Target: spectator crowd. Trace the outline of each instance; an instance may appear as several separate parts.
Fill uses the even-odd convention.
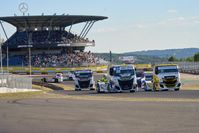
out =
[[[96,64],[97,60],[98,60],[95,56],[94,54],[89,51],[90,52],[77,52],[71,53],[53,54],[44,54],[32,55],[31,59],[32,61],[32,65],[35,67],[54,67],[58,66],[62,67],[67,66],[71,67],[76,66],[80,66],[87,65]],[[28,61],[29,57],[27,55],[25,58],[25,65],[28,65]]]

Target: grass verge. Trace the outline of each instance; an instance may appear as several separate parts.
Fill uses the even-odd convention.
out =
[[[67,85],[56,83],[51,83],[51,84],[59,87],[64,89],[65,90],[75,90],[72,88],[75,88],[71,85]]]
[[[37,91],[23,92],[9,93],[1,93],[0,95],[0,99],[20,99],[27,98],[31,98],[35,97],[40,96],[43,94],[48,93],[46,92],[52,91],[52,90],[46,87],[41,86],[37,85],[34,85],[33,83],[32,88],[35,89],[40,90],[42,91]]]

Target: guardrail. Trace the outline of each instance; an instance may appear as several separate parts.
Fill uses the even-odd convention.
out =
[[[2,73],[4,74],[0,74],[0,87],[14,88],[21,89],[32,89],[32,78],[25,76],[16,75],[8,74]]]
[[[72,71],[84,69],[91,69],[92,71],[101,72],[107,71],[107,68],[109,68],[105,65],[101,66],[95,66],[81,67],[65,68],[39,68],[33,67],[31,73],[32,74],[43,74],[58,73],[65,73],[69,71]],[[8,73],[9,71],[9,73],[18,74],[29,74],[30,71],[28,67],[10,67],[9,66],[8,71],[6,67],[2,68],[4,69],[4,73]]]

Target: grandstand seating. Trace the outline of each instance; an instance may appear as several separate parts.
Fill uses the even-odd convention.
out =
[[[22,45],[27,45],[28,43],[28,35],[29,33],[30,41],[31,45],[34,45],[34,47],[39,47],[46,44],[46,45],[54,43],[54,44],[63,43],[68,43],[68,40],[73,40],[75,36],[75,35],[66,31],[49,31],[45,30],[43,31],[32,31],[28,33],[26,31],[18,31],[8,40],[10,49],[11,48],[17,48],[17,46]]]
[[[84,64],[95,63],[96,61],[95,57],[92,53],[88,52],[83,52],[86,46],[94,46],[95,41],[90,41],[86,37],[95,22],[101,20],[108,19],[104,16],[98,16],[76,15],[55,15],[39,16],[35,16],[22,16],[4,17],[0,17],[0,20],[4,21],[11,24],[15,26],[17,31],[7,40],[6,40],[2,46],[3,55],[9,55],[9,65],[12,66],[23,66],[21,65],[27,66],[29,63],[28,59],[29,59],[28,55],[31,54],[32,61],[32,65],[36,67],[45,67],[64,66],[62,67],[69,66],[78,66]],[[79,35],[71,33],[73,25],[82,23],[86,23],[83,29],[81,30]],[[5,66],[8,58],[3,58],[4,66]],[[67,28],[69,31],[64,30]]]
[[[95,64],[97,59],[94,55],[93,53],[87,52],[78,52],[74,53],[70,53],[50,54],[33,54],[31,57],[32,66],[35,67],[58,67],[56,66],[63,67],[68,67],[79,66],[87,64],[87,65],[94,64]],[[11,56],[9,59],[9,65],[12,66],[27,66],[29,63],[29,59],[28,55],[24,56],[18,55],[14,55],[16,56]],[[6,65],[6,58],[4,58],[4,65]]]
[[[28,65],[23,63],[25,63],[22,56],[11,56],[9,59],[9,65],[12,66],[21,66]],[[7,63],[6,58],[4,58],[3,63],[3,64],[5,67]]]

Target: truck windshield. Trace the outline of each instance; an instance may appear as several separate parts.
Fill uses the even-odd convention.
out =
[[[156,67],[156,70],[157,74],[162,73],[174,73],[178,72],[178,70],[177,66],[159,66],[161,67]]]
[[[76,73],[76,77],[85,78],[92,77],[92,74],[90,73]]]
[[[136,76],[139,77],[144,77],[144,73],[142,72],[136,72]]]
[[[153,75],[145,75],[146,82],[147,81],[152,81],[153,77]]]
[[[129,74],[134,75],[134,70],[132,69],[119,69],[121,70],[116,70],[114,75],[117,76],[121,75],[122,74]]]
[[[160,69],[159,68],[158,73],[169,73],[178,72],[178,69]]]

